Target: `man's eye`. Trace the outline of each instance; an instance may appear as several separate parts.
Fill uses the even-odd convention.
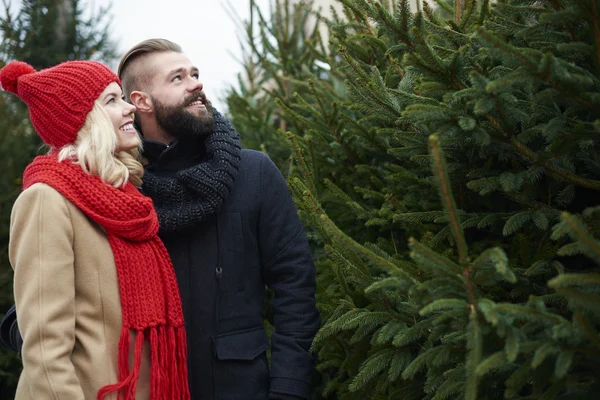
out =
[[[192,73],[192,77],[197,80],[199,79],[199,75],[198,73],[194,73],[193,75]]]
[[[177,81],[181,80],[181,76],[179,75],[175,76],[172,80],[173,81]]]

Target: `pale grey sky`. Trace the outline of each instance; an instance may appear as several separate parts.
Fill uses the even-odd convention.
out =
[[[225,111],[224,92],[227,87],[237,82],[236,75],[243,69],[230,53],[239,58],[240,54],[239,34],[233,21],[228,14],[225,0],[114,0],[112,4],[112,13],[114,18],[112,24],[113,37],[119,42],[119,56],[136,44],[148,38],[161,37],[171,40],[181,45],[185,53],[198,68],[207,96],[219,110]],[[240,17],[246,19],[249,15],[249,0],[228,0]],[[95,0],[88,3],[97,7],[109,4],[111,0]],[[266,12],[270,0],[254,0]]]

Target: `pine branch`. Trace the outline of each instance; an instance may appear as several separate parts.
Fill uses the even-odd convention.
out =
[[[400,20],[400,26],[393,20],[391,14],[382,6],[376,3],[376,7],[378,14],[379,18],[384,22],[386,27],[390,29],[404,44],[407,48],[411,48],[412,44],[408,35],[408,19],[410,15],[410,8],[409,10],[405,1],[404,0],[400,6],[401,7],[400,12],[401,16]]]
[[[600,297],[583,293],[583,292],[576,290],[564,288],[556,288],[557,292],[563,295],[576,304],[577,308],[582,307],[586,308],[592,312],[596,312],[596,310],[600,309]]]
[[[341,286],[341,291],[344,296],[349,296],[353,293],[351,289],[346,278],[344,269],[335,262],[333,262],[334,266],[334,272],[338,280],[338,282]],[[330,245],[325,245],[324,250],[329,254],[337,254],[333,250]]]
[[[530,56],[527,56],[514,47],[501,40],[494,37],[483,28],[478,28],[477,32],[482,38],[488,42],[498,50],[507,56],[511,57],[527,68],[539,79],[546,82],[554,88],[566,94],[586,108],[600,110],[600,105],[591,103],[587,100],[583,98],[577,93],[572,92],[569,88],[559,84],[550,78],[549,74],[538,72],[538,61]],[[538,51],[534,53],[539,57],[541,56]]]
[[[594,239],[593,236],[588,233],[586,228],[578,218],[564,211],[561,215],[562,223],[555,226],[552,237],[555,240],[561,236],[565,228],[572,239],[581,245],[582,251],[600,265],[600,242]]]
[[[252,51],[252,53],[258,57],[261,64],[269,73],[270,77],[274,80],[277,85],[282,93],[285,93],[285,89],[278,75],[272,67],[266,56],[262,54],[254,42],[253,32],[252,34],[253,25],[248,25],[247,31],[248,43]],[[261,26],[268,26],[258,6],[251,2],[251,11],[250,13],[253,18],[255,11],[258,15],[259,21]]]
[[[453,262],[449,259],[431,250],[411,237],[409,240],[409,245],[411,249],[411,258],[415,259],[422,262],[424,266],[429,266],[437,270],[447,276],[447,278],[454,280],[461,283],[460,274],[462,271],[461,267]]]
[[[599,71],[600,69],[600,16],[598,12],[598,8],[597,1],[592,0],[592,14],[591,14],[593,26],[593,31],[595,44],[596,66]]]
[[[513,372],[505,382],[506,388],[504,394],[505,398],[513,398],[517,397],[524,387],[531,382],[532,378],[533,369],[530,361],[526,361]]]
[[[537,349],[535,353],[531,364],[533,368],[535,368],[541,365],[547,357],[559,353],[560,351],[559,347],[555,343],[547,342]]]
[[[539,162],[539,156],[525,145],[517,140],[516,138],[512,137],[509,142],[523,157],[532,163],[538,165],[548,172],[549,175],[560,181],[591,189],[600,191],[600,181],[580,177],[580,176],[570,173],[561,168],[548,165],[544,162]]]
[[[476,4],[477,4],[477,0],[462,0],[468,2],[464,5],[464,9],[462,15],[461,20],[459,25],[461,29],[465,29],[469,23],[472,16],[475,10]]]
[[[592,344],[594,344],[600,351],[600,337],[592,324],[586,319],[581,312],[577,311],[575,314],[575,319]]]
[[[356,241],[339,229],[331,219],[321,210],[320,220],[327,226],[329,231],[335,234],[336,238],[344,245],[365,256],[375,264],[392,274],[401,274],[405,279],[409,279],[416,282],[412,276],[414,271],[409,270],[404,266],[399,265],[392,263],[370,250],[356,242]]]
[[[480,377],[482,377],[491,371],[500,369],[507,361],[507,356],[505,351],[498,351],[489,356],[485,359],[481,361],[475,370],[475,373]]]
[[[548,282],[548,285],[553,288],[559,288],[571,286],[576,286],[587,285],[600,287],[600,274],[596,274],[592,273],[584,274],[571,273],[569,274],[563,274],[555,278]]]
[[[477,400],[478,396],[479,376],[476,372],[478,365],[481,363],[483,354],[483,336],[479,322],[479,317],[475,307],[472,303],[470,306],[471,309],[469,318],[468,333],[468,345],[469,351],[466,362],[466,377],[465,400]]]
[[[522,307],[518,305],[508,304],[497,304],[497,309],[501,311],[505,311],[513,316],[513,318],[520,320],[543,321],[549,325],[560,324],[558,325],[568,323],[565,319],[557,315],[552,314],[548,312],[544,312],[536,310],[530,308]]]
[[[286,132],[286,137],[289,141],[292,147],[293,152],[295,157],[294,157],[299,167],[307,187],[313,198],[317,197],[318,192],[317,191],[313,184],[314,180],[314,175],[313,171],[306,162],[304,151],[299,143],[300,139],[295,135],[291,132]]]
[[[489,13],[489,1],[491,0],[482,0],[482,2],[480,8],[480,12],[479,21],[478,19],[477,25],[482,26],[484,23],[486,18]]]
[[[395,70],[397,75],[402,79],[404,76],[404,74],[401,69],[400,66],[396,60],[395,60],[386,50],[385,55],[389,63],[389,64],[393,66]],[[375,7],[380,17],[381,18],[385,20],[385,17],[382,15],[387,13],[387,10],[380,4],[376,4]],[[370,34],[375,38],[377,38],[377,36],[371,30]]]
[[[425,316],[431,313],[447,310],[447,309],[454,310],[467,310],[469,305],[466,301],[458,299],[448,299],[446,298],[433,301],[419,311],[420,316]]]
[[[442,22],[439,20],[435,14],[434,10],[430,7],[426,0],[423,4],[423,11],[429,21],[434,25],[440,27],[442,26]]]
[[[444,0],[432,0],[435,1],[440,8],[444,10],[448,13],[452,14],[456,11]]]
[[[354,378],[350,384],[349,389],[351,392],[355,392],[361,389],[378,374],[388,367],[394,357],[396,350],[394,349],[383,349],[370,356],[360,367],[359,373]]]
[[[446,162],[443,151],[439,145],[439,140],[436,134],[429,137],[429,143],[433,159],[432,168],[437,181],[440,192],[440,196],[445,209],[449,216],[452,233],[457,244],[457,248],[459,253],[459,260],[461,265],[466,265],[468,262],[468,251],[461,224],[454,198],[452,193],[450,180],[448,176]]]
[[[348,155],[353,164],[357,164],[358,160],[357,156],[348,148],[346,143],[342,139],[338,133],[333,125],[333,122],[330,118],[325,107],[324,100],[321,96],[316,89],[315,84],[313,79],[310,79],[308,82],[310,90],[313,95],[317,101],[319,107],[320,113],[328,128],[331,134],[335,139],[337,143],[341,146]]]
[[[575,352],[573,351],[563,349],[559,354],[556,360],[555,365],[555,370],[554,375],[558,378],[564,378],[568,372],[572,365]]]
[[[494,248],[484,251],[471,265],[470,270],[474,272],[478,271],[481,267],[490,262],[494,265],[496,272],[503,276],[507,281],[512,283],[516,283],[517,279],[513,272],[512,272],[508,266],[508,259],[505,252],[500,248]]]

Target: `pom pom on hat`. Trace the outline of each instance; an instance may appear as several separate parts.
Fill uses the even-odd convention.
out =
[[[103,64],[93,61],[82,61],[76,60],[64,62],[53,67],[36,71],[29,64],[19,61],[11,62],[0,70],[0,83],[4,89],[15,94],[27,104],[31,121],[36,131],[45,143],[57,149],[74,142],[96,100],[111,82],[117,82],[120,86],[120,81],[116,74]]]
[[[36,72],[34,68],[30,65],[24,62],[18,61],[13,61],[8,64],[0,70],[0,83],[3,89],[10,92],[17,94],[18,82],[18,78],[24,75],[30,74]]]

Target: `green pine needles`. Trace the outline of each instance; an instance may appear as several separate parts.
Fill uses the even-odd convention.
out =
[[[247,41],[267,40],[271,47],[254,45],[254,64],[265,82],[277,81],[265,95],[232,93],[237,103],[244,97],[243,109],[230,102],[231,115],[264,122],[264,130],[276,131],[291,144],[286,153],[271,137],[262,148],[282,166],[312,241],[318,270],[318,303],[325,323],[313,343],[321,379],[313,398],[430,400],[455,399],[594,399],[600,396],[600,30],[600,0],[420,0],[420,10],[410,9],[408,0],[339,0],[329,16],[276,0],[275,9],[285,9],[293,27],[312,26],[303,40],[290,42],[293,31],[264,17],[260,35],[250,35]],[[272,100],[252,108],[253,98]],[[326,47],[321,31],[330,34]],[[314,17],[323,24],[314,30]],[[237,128],[245,132],[242,118]]]

